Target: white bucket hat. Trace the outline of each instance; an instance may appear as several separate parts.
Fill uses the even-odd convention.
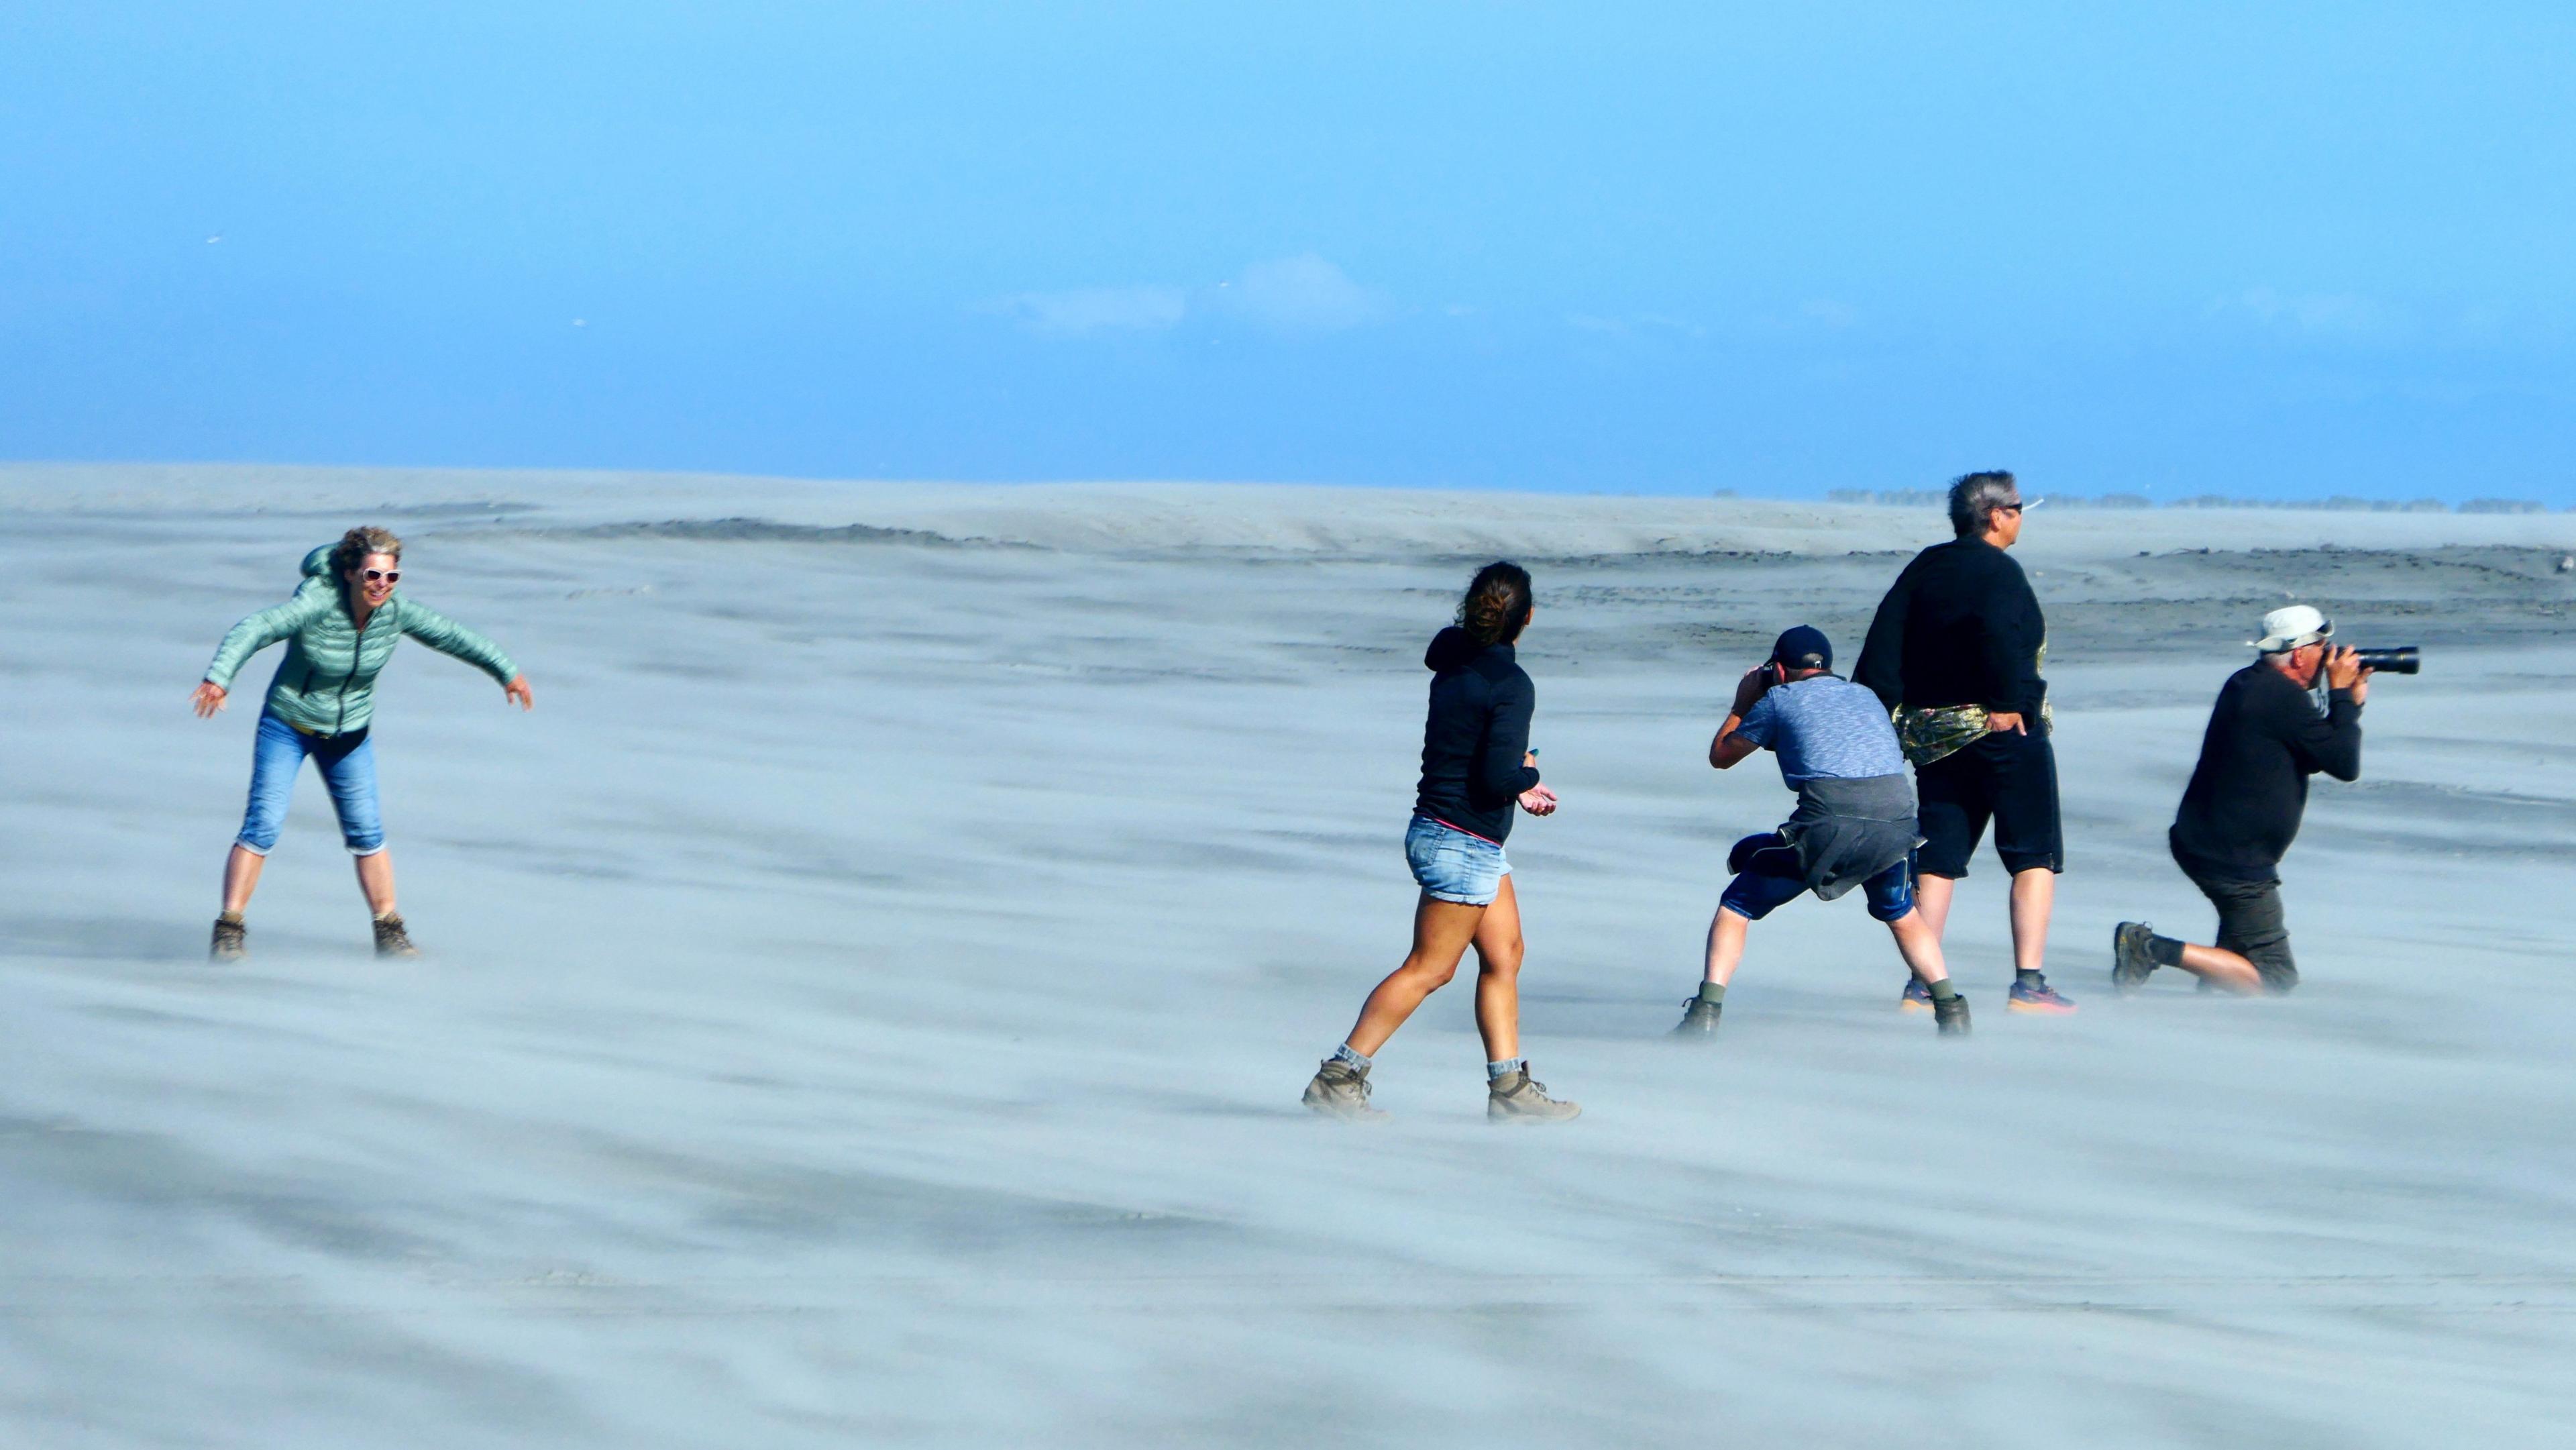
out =
[[[2264,616],[2262,623],[2263,637],[2249,643],[2259,651],[2268,654],[2283,652],[2331,638],[2335,629],[2332,621],[2316,608],[2306,605],[2294,605],[2271,611]]]

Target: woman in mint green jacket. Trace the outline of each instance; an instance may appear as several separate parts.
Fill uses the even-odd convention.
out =
[[[523,710],[534,703],[529,683],[494,642],[397,593],[401,542],[386,529],[359,528],[305,556],[302,580],[290,600],[241,621],[225,636],[194,695],[196,713],[207,718],[225,707],[233,678],[253,654],[281,640],[289,645],[265,697],[255,743],[254,767],[244,825],[230,852],[210,954],[219,961],[246,955],[245,911],[282,824],[296,777],[309,756],[325,780],[373,919],[379,956],[417,955],[397,910],[392,866],[384,845],[370,732],[375,680],[404,634],[485,670]]]

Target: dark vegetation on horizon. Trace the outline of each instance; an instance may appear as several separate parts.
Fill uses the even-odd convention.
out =
[[[2475,498],[2453,507],[2440,499],[2386,500],[2339,495],[2323,499],[2285,500],[2244,498],[2207,494],[2159,502],[2137,493],[2115,493],[2092,496],[2049,493],[2038,496],[2056,507],[2127,509],[2170,508],[2235,508],[2362,512],[2493,514],[2540,514],[2548,512],[2546,504],[2528,499]],[[1831,502],[1938,508],[1945,503],[1944,491],[1925,489],[1877,490],[1845,488],[1830,490],[1826,498]]]

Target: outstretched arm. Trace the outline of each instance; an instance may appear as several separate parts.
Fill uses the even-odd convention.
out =
[[[406,599],[400,603],[402,632],[437,650],[480,668],[504,686],[505,696],[525,709],[532,708],[533,690],[508,656],[492,640],[427,606]]]
[[[307,578],[289,600],[241,620],[224,636],[192,696],[197,715],[207,718],[224,707],[232,681],[245,663],[262,649],[292,636],[331,607],[334,588],[327,580]]]

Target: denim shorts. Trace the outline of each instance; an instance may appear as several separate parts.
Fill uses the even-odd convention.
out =
[[[1413,816],[1405,838],[1406,855],[1413,874],[1426,896],[1439,901],[1483,906],[1492,904],[1510,867],[1502,846],[1422,815]]]
[[[245,818],[236,843],[263,857],[273,848],[281,832],[296,780],[306,759],[313,760],[329,792],[347,849],[355,856],[371,855],[383,850],[384,838],[379,812],[377,779],[371,739],[365,730],[338,737],[307,736],[272,714],[262,713],[255,736],[254,765]]]
[[[1721,906],[1755,922],[1807,890],[1794,853],[1784,842],[1748,853],[1744,868],[1722,894]],[[1862,883],[1870,916],[1884,923],[1899,921],[1914,908],[1912,885],[1913,862],[1910,856],[1887,867]]]

